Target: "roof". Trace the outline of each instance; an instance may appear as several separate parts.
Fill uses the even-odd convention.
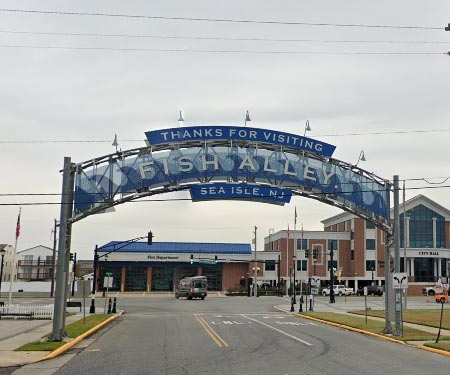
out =
[[[40,251],[53,252],[53,249],[43,245],[39,245],[31,248],[25,249],[17,252],[17,254],[25,253],[34,250],[39,249]]]
[[[426,196],[421,194],[420,194],[409,199],[405,203],[405,209],[409,210],[421,204],[429,208],[444,217],[446,221],[450,221],[450,210],[449,210]],[[351,213],[347,212],[343,212],[326,219],[325,219],[320,222],[327,226],[342,222],[353,218],[357,218],[357,216]],[[403,202],[399,202],[399,208],[401,214],[403,211]],[[392,206],[390,209],[390,216],[393,220],[394,209]]]
[[[141,242],[125,243],[122,241],[112,241],[98,248],[98,251],[103,252],[111,251],[120,252],[136,252],[159,253],[193,253],[216,254],[250,254],[252,253],[250,244],[223,243],[206,243],[172,242],[153,242],[152,246],[145,242]]]

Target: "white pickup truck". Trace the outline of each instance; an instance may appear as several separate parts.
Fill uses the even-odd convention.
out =
[[[354,292],[353,288],[346,288],[345,285],[333,285],[334,295],[341,296],[346,295],[350,295],[354,294]],[[322,295],[324,296],[328,296],[330,293],[330,289],[329,287],[322,289]]]
[[[449,288],[449,284],[435,284],[434,286],[428,287],[424,287],[422,290],[423,294],[429,296],[433,296],[437,294],[441,294],[442,292],[442,288],[446,288],[447,289]]]

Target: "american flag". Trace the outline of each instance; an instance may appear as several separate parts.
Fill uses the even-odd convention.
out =
[[[288,240],[290,236],[289,225],[288,223],[287,234],[287,235]]]
[[[21,210],[20,208],[17,221],[16,230],[16,238],[17,240],[20,235],[20,231],[21,227],[20,220]]]
[[[297,215],[296,206],[295,209],[295,216],[294,214],[295,218],[295,226],[297,222]]]

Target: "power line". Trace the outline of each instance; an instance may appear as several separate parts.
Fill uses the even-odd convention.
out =
[[[351,133],[333,134],[319,134],[313,136],[315,137],[331,137],[354,136],[379,135],[403,134],[428,133],[449,132],[450,128],[445,128],[441,129],[415,130],[392,131],[380,132]],[[52,143],[110,143],[112,140],[0,140],[0,144],[29,144]],[[145,139],[125,139],[120,142],[145,142]]]
[[[61,46],[39,45],[0,45],[0,48],[34,49],[72,50],[83,51],[111,51],[134,52],[151,52],[174,53],[199,53],[222,54],[250,54],[295,55],[402,55],[406,56],[419,55],[449,55],[450,52],[343,52],[321,51],[285,51],[255,50],[230,50],[192,49],[169,49],[147,48],[131,48],[109,47],[75,47]]]
[[[327,134],[318,134],[317,137],[321,136],[323,137],[327,136],[331,137],[352,136],[374,135],[379,135],[400,134],[425,133],[446,132],[450,131],[450,129],[431,129],[427,130],[415,130],[395,131],[377,132],[357,133]]]
[[[90,33],[51,32],[25,31],[0,30],[0,33],[26,35],[67,36],[99,37],[122,38],[153,39],[159,39],[190,40],[213,41],[241,41],[264,42],[281,42],[304,43],[345,43],[368,44],[450,44],[450,41],[406,41],[384,40],[332,40],[310,39],[289,39],[267,38],[243,38],[221,37],[206,37],[188,36],[166,35],[131,34]]]
[[[411,29],[426,30],[444,30],[444,27],[434,27],[409,25],[392,25],[370,24],[349,24],[327,23],[300,22],[296,21],[261,20],[237,19],[206,18],[192,17],[180,17],[158,16],[113,13],[87,12],[68,12],[52,10],[9,9],[0,8],[0,12],[32,14],[59,15],[82,16],[105,17],[122,18],[143,19],[181,21],[213,22],[226,23],[256,24],[275,25],[306,26],[329,27],[356,28],[387,29],[402,29],[407,30]]]
[[[62,205],[62,202],[17,202],[15,203],[0,203],[0,206],[34,206],[57,205]],[[190,201],[193,199],[189,198],[168,198],[166,199],[141,199],[137,200],[129,201],[129,203],[134,203],[157,202],[167,202]],[[405,188],[405,190],[424,190],[431,189],[450,188],[450,185],[445,185],[443,186],[435,186],[413,187]],[[353,191],[353,193],[376,192],[385,192],[385,189],[376,189],[374,190],[365,190]],[[307,193],[304,195],[331,195],[334,193],[326,192],[316,192],[318,193],[308,194]],[[214,201],[221,200],[216,198],[205,199],[205,201],[209,200]],[[94,202],[88,202],[91,204],[100,203],[104,203],[104,201],[98,201]],[[270,197],[272,196],[258,196],[258,198]]]

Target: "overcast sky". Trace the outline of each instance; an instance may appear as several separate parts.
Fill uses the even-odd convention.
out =
[[[362,149],[367,160],[358,165],[388,180],[395,174],[406,180],[406,198],[422,193],[449,209],[450,163],[450,56],[450,33],[443,30],[450,21],[450,1],[397,1],[235,1],[15,1],[0,1],[0,123],[1,133],[0,242],[14,245],[17,214],[22,203],[22,228],[17,251],[40,245],[52,247],[53,220],[59,218],[59,205],[24,205],[33,202],[60,202],[62,161],[66,155],[77,163],[116,151],[111,144],[116,133],[122,150],[144,146],[144,131],[176,127],[179,110],[183,110],[186,125],[243,125],[246,111],[250,111],[251,126],[302,134],[308,119],[312,130],[307,136],[336,145],[335,158],[355,164]],[[291,203],[283,207],[259,203],[170,201],[171,198],[189,198],[188,192],[156,197],[170,200],[165,202],[135,202],[118,206],[115,213],[88,217],[73,226],[72,250],[82,259],[91,258],[94,247],[112,240],[126,240],[145,235],[151,228],[157,241],[226,242],[250,243],[257,225],[259,248],[271,228],[277,231],[294,225],[294,206],[298,213],[297,229],[322,230],[321,221],[341,211],[307,198],[293,197]],[[223,22],[218,20],[272,21],[276,22]],[[105,14],[101,15],[68,15],[63,12]],[[50,193],[54,196],[8,195]],[[50,14],[22,11],[52,11]]]

